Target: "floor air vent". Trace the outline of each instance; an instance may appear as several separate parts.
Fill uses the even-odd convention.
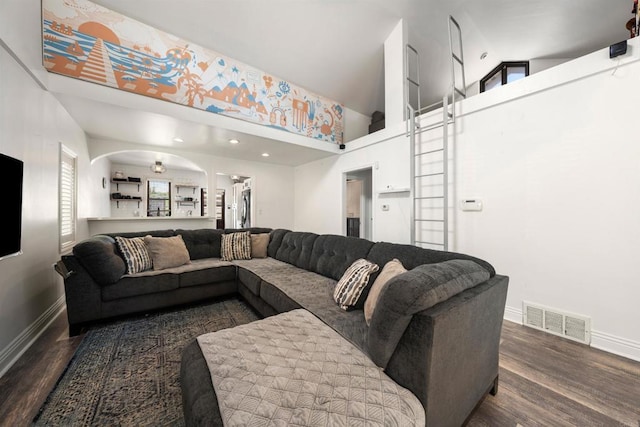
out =
[[[590,319],[584,316],[564,312],[539,305],[523,302],[523,324],[530,327],[586,344],[590,344],[591,339],[590,326]]]

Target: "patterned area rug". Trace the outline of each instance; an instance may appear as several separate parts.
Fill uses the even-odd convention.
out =
[[[257,320],[257,316],[248,305],[236,298],[232,298],[168,312],[160,312],[144,316],[134,317],[94,327],[88,331],[72,359],[34,421],[34,426],[184,426],[179,374],[182,349],[196,336]]]

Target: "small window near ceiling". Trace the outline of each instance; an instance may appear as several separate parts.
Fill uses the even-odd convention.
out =
[[[60,251],[62,253],[69,251],[74,245],[76,241],[76,234],[77,176],[77,155],[62,144],[60,144],[60,151],[59,188],[59,229]]]
[[[147,202],[147,216],[151,217],[162,216],[162,217],[171,216],[171,182],[164,180],[158,180],[148,179]]]
[[[489,90],[521,79],[529,75],[529,61],[522,61],[520,62],[504,62],[495,68],[482,79],[480,81],[480,92],[484,92]]]

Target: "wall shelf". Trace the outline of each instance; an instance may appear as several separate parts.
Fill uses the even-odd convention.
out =
[[[137,185],[137,190],[139,193],[140,189],[141,182],[137,181],[117,181],[112,179],[111,182],[112,184],[116,184],[116,191],[119,191],[119,185],[121,184],[123,184],[130,185],[128,184]]]
[[[388,189],[384,189],[377,192],[379,194],[389,194],[402,193],[406,193],[410,192],[410,189],[408,188],[386,188]]]
[[[192,193],[195,194],[198,187],[197,185],[178,184],[175,185],[177,194],[179,194],[181,188],[190,188],[192,189]]]
[[[116,201],[116,206],[119,210],[119,203],[122,202],[137,202],[138,206],[138,210],[140,208],[140,204],[142,201],[142,199],[138,198],[139,199],[129,198],[115,198],[111,197],[110,200],[112,201]]]

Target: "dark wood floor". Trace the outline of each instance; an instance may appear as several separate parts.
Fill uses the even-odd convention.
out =
[[[640,363],[597,350],[584,345],[505,321],[502,336],[500,359],[500,384],[497,396],[487,396],[467,423],[469,427],[486,426],[523,426],[627,426],[640,427]],[[82,335],[70,339],[64,311],[50,327],[0,380],[0,426],[28,426],[81,341]]]

